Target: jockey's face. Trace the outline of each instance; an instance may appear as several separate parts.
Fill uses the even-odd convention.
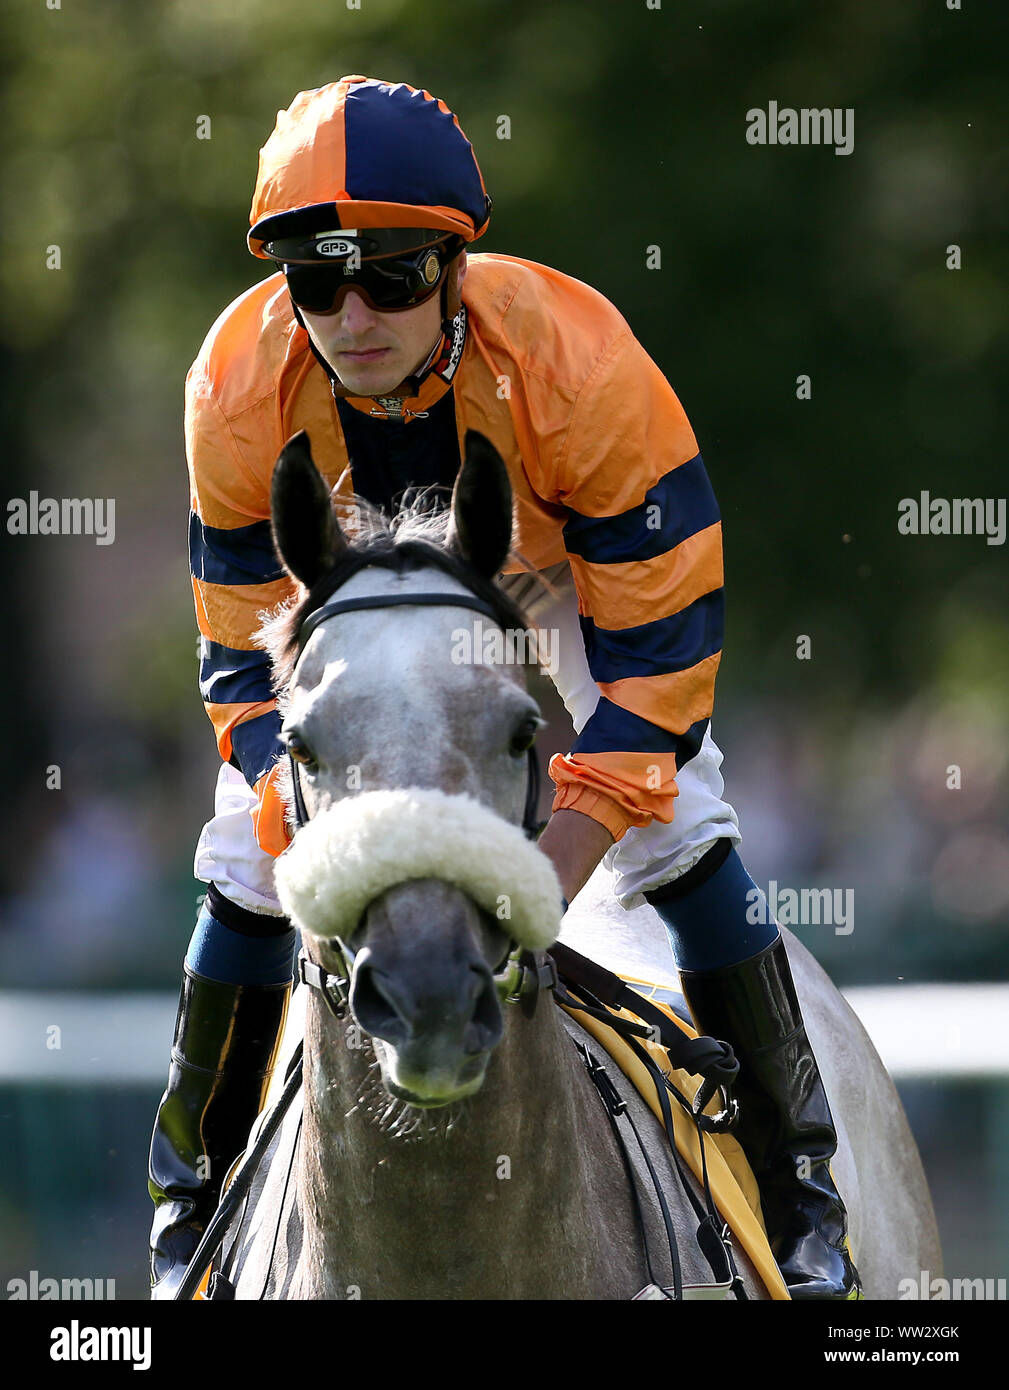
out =
[[[438,340],[441,332],[441,291],[414,309],[397,312],[384,312],[373,309],[357,292],[351,290],[337,313],[324,316],[302,309],[301,314],[312,340],[346,387],[354,393],[364,396],[380,396],[391,391],[423,364]],[[466,253],[462,251],[449,268],[449,300],[460,290],[466,271]]]

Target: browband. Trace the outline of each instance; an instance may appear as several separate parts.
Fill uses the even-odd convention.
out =
[[[330,618],[347,611],[385,607],[414,605],[427,606],[455,606],[469,608],[491,618],[496,625],[500,626],[500,619],[490,604],[474,595],[446,592],[405,594],[401,596],[387,595],[376,595],[330,601],[307,616],[299,629],[298,648],[299,657],[307,642],[318,626]]]

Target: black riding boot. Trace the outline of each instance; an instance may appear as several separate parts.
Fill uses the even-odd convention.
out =
[[[750,960],[710,972],[680,971],[684,997],[699,1030],[731,1044],[741,1065],[735,1091],[741,1113],[736,1134],[757,1178],[768,1239],[792,1299],[849,1299],[859,1297],[858,1276],[846,1246],[847,1217],[827,1166],[838,1144],[822,1081],[805,1030],[783,942],[780,938]]]
[[[149,1187],[156,1209],[151,1238],[152,1299],[171,1299],[218,1203],[222,1184],[232,1164],[245,1147],[249,1132],[262,1106],[274,1066],[292,983],[244,986],[210,980],[185,968],[168,1083],[158,1111],[150,1150]]]

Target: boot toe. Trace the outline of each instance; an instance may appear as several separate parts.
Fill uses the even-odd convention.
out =
[[[158,1209],[151,1235],[151,1300],[172,1300],[204,1233],[205,1225],[193,1222],[193,1203],[188,1201],[180,1204],[165,1204]],[[181,1206],[182,1210],[172,1210],[176,1206]]]
[[[857,1271],[846,1249],[830,1245],[813,1231],[778,1248],[776,1259],[783,1279],[793,1300],[853,1300],[861,1297],[860,1283]]]

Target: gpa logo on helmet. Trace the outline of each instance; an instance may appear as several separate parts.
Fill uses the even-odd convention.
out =
[[[325,256],[349,256],[360,250],[357,243],[341,238],[330,238],[315,242],[315,249],[318,254]]]
[[[422,274],[426,283],[430,285],[434,283],[437,279],[441,269],[440,259],[436,253],[432,251],[425,260],[422,269]]]

